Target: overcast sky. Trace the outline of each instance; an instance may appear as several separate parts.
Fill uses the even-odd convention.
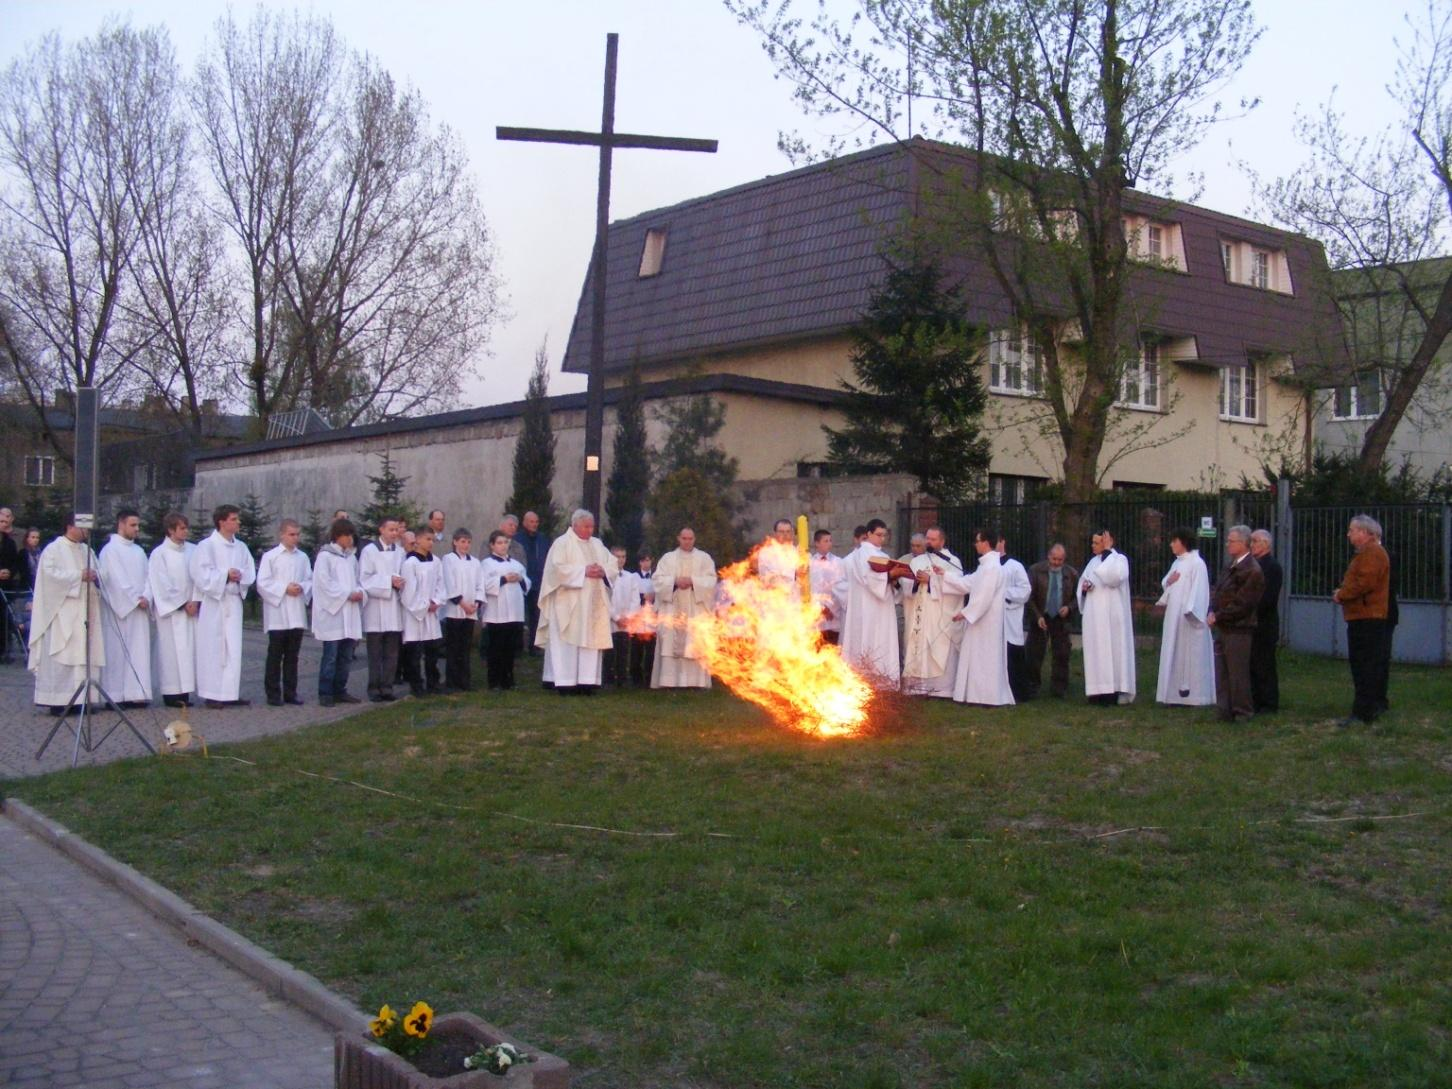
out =
[[[498,0],[393,2],[320,0],[302,7],[331,17],[349,44],[374,54],[396,77],[419,87],[436,119],[459,131],[475,167],[512,316],[495,333],[482,378],[465,391],[469,404],[497,403],[521,397],[535,348],[548,336],[553,369],[557,369],[592,247],[597,163],[594,149],[497,142],[496,124],[592,129],[599,125],[605,34],[620,33],[616,130],[719,139],[716,155],[630,150],[615,155],[612,218],[623,218],[790,168],[776,146],[779,129],[814,130],[791,101],[789,84],[777,80],[756,39],[713,0]],[[1248,159],[1267,175],[1290,173],[1303,158],[1291,135],[1295,110],[1313,108],[1335,89],[1353,132],[1372,133],[1395,119],[1384,89],[1394,68],[1393,36],[1406,36],[1404,15],[1424,8],[1419,0],[1261,0],[1255,7],[1265,33],[1224,98],[1261,97],[1261,107],[1218,127],[1179,171],[1204,173],[1200,204],[1239,215],[1248,211],[1249,185],[1236,163]],[[0,0],[0,62],[7,63],[48,30],[72,39],[92,32],[108,14],[128,17],[136,25],[164,24],[188,70],[225,5],[213,0],[64,0]],[[556,376],[552,393],[583,389],[583,376]]]

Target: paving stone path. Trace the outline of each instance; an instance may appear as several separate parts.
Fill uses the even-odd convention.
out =
[[[0,818],[0,1084],[55,1089],[321,1089],[332,1084],[332,1032],[318,1021],[281,1000],[155,918],[122,893],[5,818]],[[266,637],[248,629],[242,691],[254,704],[246,709],[191,709],[189,721],[212,744],[270,735],[344,717],[369,705],[322,708],[315,703],[318,644],[306,641],[300,665],[300,690],[307,705],[272,709],[263,702],[261,677]],[[72,734],[63,727],[39,762],[34,754],[56,720],[32,706],[33,676],[20,664],[0,665],[0,778],[21,778],[70,766]],[[142,747],[124,726],[96,752],[79,756],[82,766],[145,754]],[[153,742],[175,713],[161,706],[130,714],[139,729]],[[355,673],[349,689],[362,693],[364,674]],[[96,727],[103,731],[115,716],[97,715]]]

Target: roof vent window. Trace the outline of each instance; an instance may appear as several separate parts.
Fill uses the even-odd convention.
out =
[[[652,228],[647,230],[641,256],[638,278],[646,278],[658,275],[662,270],[667,234],[665,228]]]

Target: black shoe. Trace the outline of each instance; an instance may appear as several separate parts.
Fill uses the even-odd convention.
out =
[[[358,704],[363,702],[360,698],[345,692],[333,696],[335,703],[348,704]]]
[[[380,690],[378,694],[382,702],[392,702],[398,698],[391,689]]]
[[[166,707],[177,708],[189,706],[189,702],[186,697],[178,696],[163,696],[163,702]]]
[[[330,707],[334,706],[335,701],[333,697],[327,696],[320,696],[318,702],[320,706],[326,707]]]
[[[301,706],[305,704],[305,700],[295,695],[285,697],[283,702],[288,705]]]
[[[266,700],[267,705],[270,706],[279,707],[284,705],[284,701],[279,697],[273,697],[269,696]]]
[[[203,705],[209,709],[221,709],[230,705],[223,701],[209,699],[203,700]]]
[[[380,703],[389,702],[386,698],[380,694],[374,693],[369,696],[368,698],[370,702]]]

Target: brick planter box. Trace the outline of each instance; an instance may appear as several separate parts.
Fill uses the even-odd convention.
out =
[[[446,1077],[430,1076],[416,1069],[409,1060],[381,1046],[368,1034],[340,1033],[335,1037],[335,1089],[568,1089],[572,1074],[568,1062],[561,1057],[538,1051],[468,1013],[452,1013],[436,1017],[430,1035],[465,1033],[484,1046],[504,1042],[535,1056],[535,1061],[518,1063],[505,1075],[462,1070]]]

